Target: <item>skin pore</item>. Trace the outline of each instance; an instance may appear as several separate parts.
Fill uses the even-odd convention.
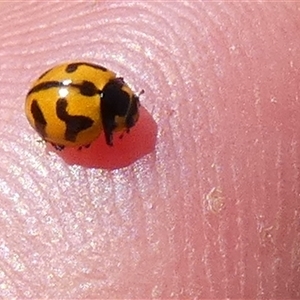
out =
[[[119,1],[61,2],[1,2],[0,95],[0,140],[1,171],[0,180],[0,298],[176,298],[187,299],[214,298],[283,299],[300,297],[299,181],[300,177],[299,142],[300,138],[299,97],[299,13],[299,3],[207,2],[159,2],[145,1],[125,3]],[[38,136],[29,125],[24,114],[24,101],[31,82],[49,67],[62,61],[87,60],[107,66],[122,76],[135,91],[146,90],[140,101],[157,126],[157,138],[154,150],[126,167],[112,170],[68,164],[61,156],[43,143],[37,142]],[[137,136],[141,145],[156,134],[155,129],[149,137],[146,125],[145,136]],[[130,146],[130,134],[124,137]]]

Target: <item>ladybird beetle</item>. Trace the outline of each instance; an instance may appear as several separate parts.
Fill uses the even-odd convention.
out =
[[[115,73],[99,65],[86,62],[74,62],[72,63],[66,63],[56,66],[42,74],[33,84],[26,97],[25,110],[28,121],[44,140],[51,143],[56,149],[61,150],[66,146],[87,147],[99,136],[102,131],[104,132],[106,143],[111,146],[113,145],[113,133],[117,131],[124,131],[129,132],[129,129],[134,126],[138,119],[139,115],[139,95],[135,95],[121,77],[116,77]]]

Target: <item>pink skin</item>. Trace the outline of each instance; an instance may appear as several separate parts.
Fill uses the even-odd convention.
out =
[[[181,3],[161,2],[74,2],[46,3],[41,1],[34,3],[0,3],[0,9],[0,89],[1,93],[0,148],[1,165],[0,186],[0,298],[190,298],[226,298],[279,299],[300,297],[300,185],[300,117],[300,75],[299,3],[202,3],[195,1]],[[112,171],[68,165],[57,153],[46,152],[44,144],[36,142],[38,136],[28,124],[23,111],[24,99],[31,81],[48,67],[60,62],[79,59],[100,63],[116,71],[136,92],[144,88],[146,92],[140,99],[159,127],[155,150],[126,167]]]

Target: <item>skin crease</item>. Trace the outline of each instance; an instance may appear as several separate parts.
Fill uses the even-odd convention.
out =
[[[7,298],[202,298],[295,299],[300,297],[300,237],[299,208],[300,152],[299,51],[300,3],[255,3],[147,2],[92,1],[83,3],[59,2],[1,3],[0,47],[0,140],[0,204],[0,298]],[[158,127],[156,150],[127,167],[111,171],[68,165],[54,152],[45,153],[45,144],[36,142],[37,136],[26,120],[23,110],[25,96],[31,81],[50,65],[79,58],[101,63],[122,75],[135,90],[145,89],[142,104],[151,113]]]

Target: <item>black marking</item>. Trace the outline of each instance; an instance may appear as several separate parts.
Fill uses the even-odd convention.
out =
[[[103,66],[90,63],[84,62],[78,62],[74,63],[68,64],[65,70],[68,73],[72,73],[76,71],[78,67],[82,66],[88,66],[92,68],[100,70],[106,72],[107,70],[107,68],[103,67]]]
[[[27,96],[33,93],[38,92],[42,90],[45,90],[56,87],[61,87],[65,86],[62,82],[58,81],[47,81],[45,82],[39,83],[39,84],[35,86],[28,92]]]
[[[41,109],[38,104],[37,100],[33,100],[30,109],[31,109],[31,113],[33,117],[35,125],[35,127],[38,133],[44,138],[46,137],[46,133],[45,129],[47,124],[46,120],[43,114]]]
[[[82,81],[82,83],[78,84],[74,84],[72,83],[66,84],[61,81],[47,81],[39,84],[35,86],[28,92],[27,96],[33,93],[34,93],[52,88],[59,88],[66,87],[64,88],[70,87],[77,88],[82,95],[87,96],[95,96],[96,94],[100,94],[100,92],[97,88],[92,82],[88,81]]]
[[[80,89],[80,93],[85,96],[93,96],[97,94],[99,94],[99,90],[97,88],[92,82],[88,81],[83,81],[79,88]]]
[[[88,81],[82,81],[82,83],[78,84],[70,84],[70,86],[78,88],[81,94],[85,96],[95,96],[96,94],[100,94],[101,90],[100,92],[95,85],[92,82]]]
[[[94,124],[93,120],[88,117],[84,116],[78,115],[73,116],[68,114],[67,109],[68,104],[67,99],[63,98],[61,98],[57,100],[56,107],[56,111],[57,117],[61,120],[66,123],[66,126],[65,139],[69,141],[74,142],[76,141],[77,136],[80,132],[89,128]]]
[[[67,65],[65,69],[66,73],[72,73],[76,71],[80,66],[88,66],[97,70],[100,70],[107,73],[108,69],[100,65],[84,62],[75,62],[77,63],[72,63]],[[46,81],[48,82],[43,82],[35,86],[29,91],[27,95],[28,95],[34,92],[39,92],[37,91],[43,90],[54,87],[60,87],[65,85],[60,81]],[[57,67],[54,67],[44,72],[38,79],[39,80],[40,80],[44,77],[51,71],[55,69]]]
[[[112,146],[113,144],[113,132],[117,126],[115,122],[115,117],[118,116],[122,117],[126,117],[125,121],[126,123],[127,130],[135,124],[135,118],[134,118],[138,111],[138,97],[136,96],[131,99],[127,93],[122,90],[123,85],[125,84],[123,78],[115,78],[117,79],[110,80],[105,86],[102,92],[101,97],[101,111],[103,127],[105,135],[106,143]]]

